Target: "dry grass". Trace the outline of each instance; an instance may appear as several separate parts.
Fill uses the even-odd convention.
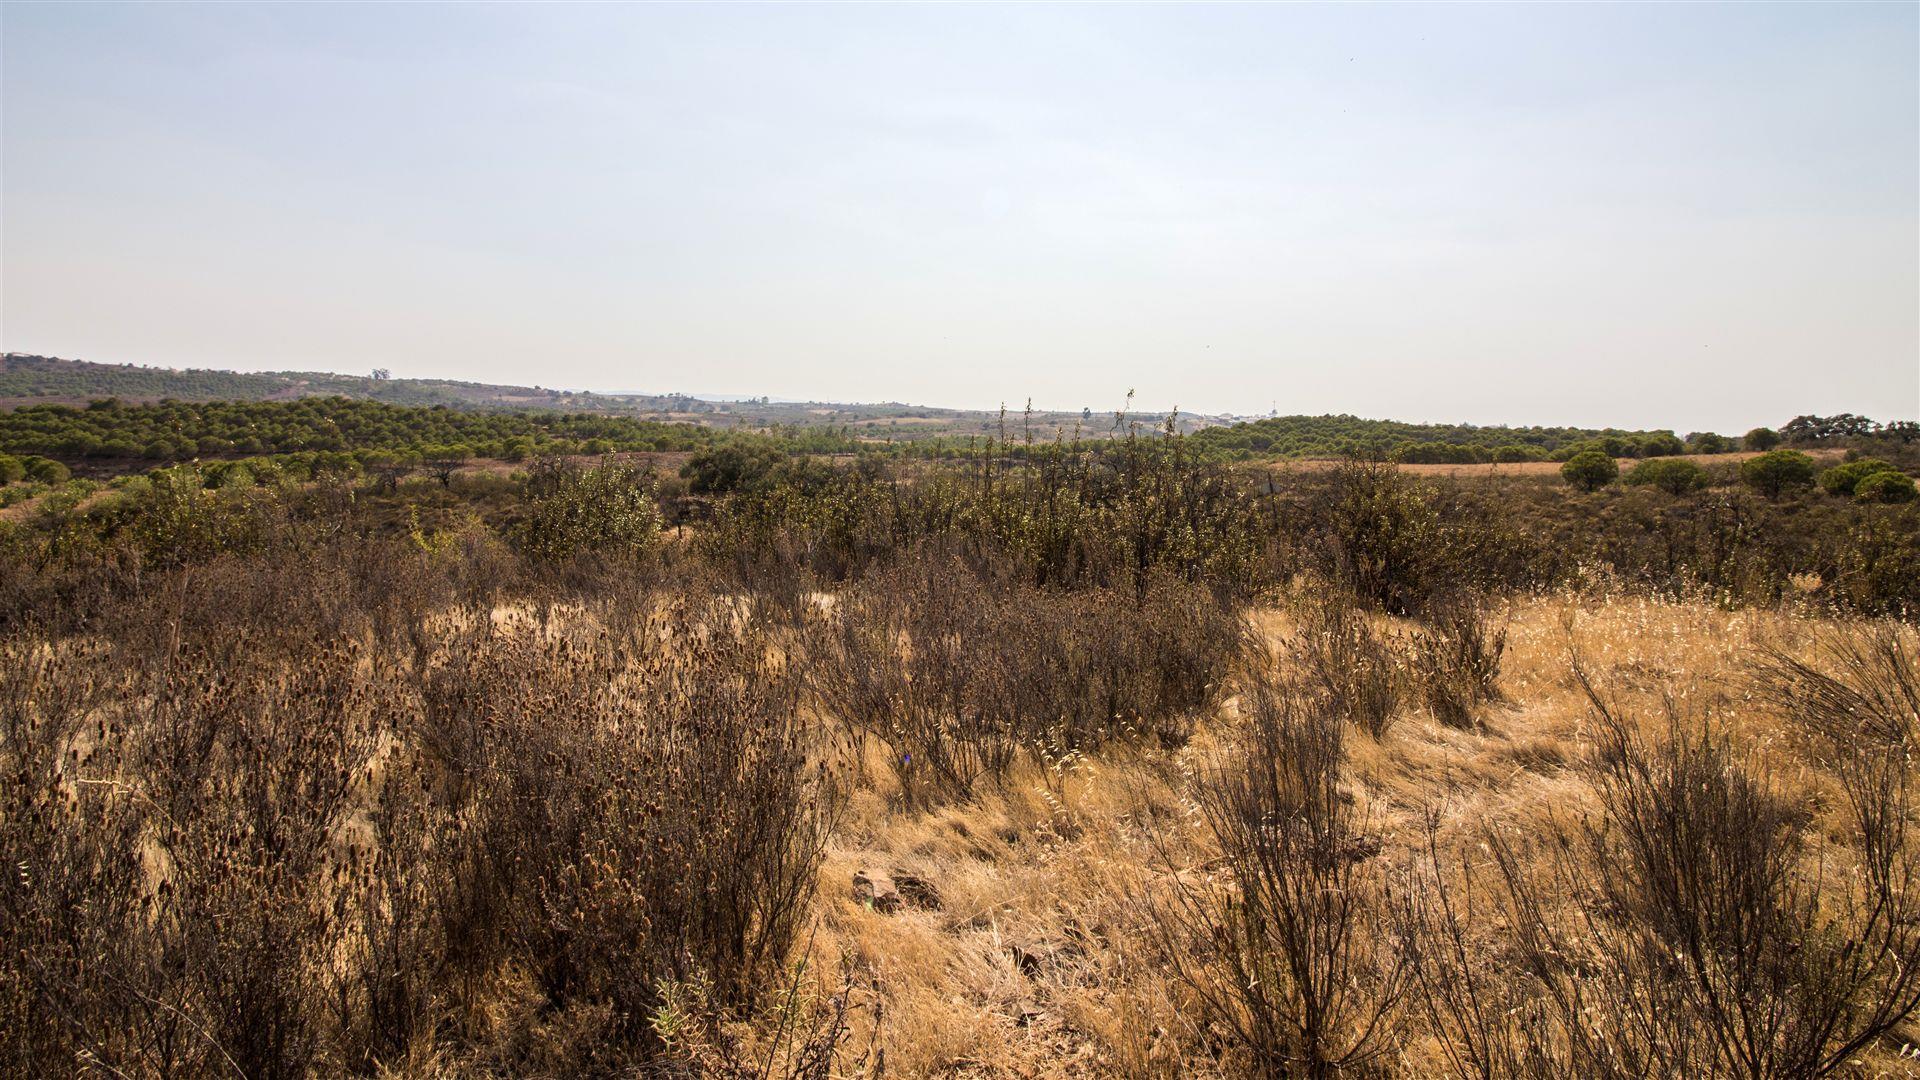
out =
[[[1887,965],[1920,956],[1905,757],[1849,754],[1849,716],[1876,747],[1911,749],[1913,630],[1595,594],[1464,601],[1399,620],[1309,591],[1254,607],[1242,633],[1216,601],[1183,586],[1109,595],[1021,589],[966,607],[985,583],[945,566],[911,566],[826,596],[717,595],[701,584],[608,584],[589,602],[470,600],[395,572],[344,604],[337,568],[275,594],[270,578],[188,579],[93,639],[11,642],[0,710],[6,770],[2,1062],[34,1074],[1117,1077],[1632,1074],[1812,1076],[1829,1064],[1869,1075],[1920,1075],[1902,1053],[1912,990]],[[1742,850],[1778,872],[1746,893],[1768,918],[1746,945],[1763,977],[1731,981],[1710,963],[1692,984],[1649,960],[1674,926],[1721,934],[1699,904],[1654,893],[1634,867],[1668,865],[1660,810],[1690,775],[1720,794],[1704,850],[1738,874]],[[902,770],[887,720],[910,706],[943,738],[962,712],[1016,735],[963,784],[933,785]],[[1672,1005],[1658,1040],[1615,1040],[1552,997],[1588,977],[1622,1001]],[[1792,1035],[1728,1035],[1695,986],[1729,986]],[[1801,946],[1849,975],[1803,993]],[[1086,714],[1059,687],[1100,687],[1110,704]]]
[[[1026,766],[968,802],[924,814],[899,812],[882,789],[859,795],[822,868],[823,921],[815,947],[824,959],[848,951],[886,987],[888,1064],[901,1076],[1186,1076],[1236,1073],[1243,1065],[1170,969],[1136,899],[1173,874],[1204,869],[1219,853],[1186,802],[1189,777],[1240,724],[1233,703],[1180,752],[1135,746],[1049,769]],[[1727,612],[1699,605],[1554,596],[1513,607],[1499,683],[1505,701],[1488,708],[1478,731],[1449,726],[1422,709],[1408,707],[1385,739],[1350,739],[1347,789],[1383,846],[1375,860],[1387,873],[1429,861],[1486,863],[1488,836],[1539,836],[1549,821],[1574,822],[1605,810],[1596,763],[1606,738],[1568,660],[1576,653],[1624,714],[1658,719],[1668,698],[1686,709],[1712,711],[1717,729],[1741,753],[1768,757],[1777,782],[1813,808],[1812,830],[1838,844],[1848,834],[1833,781],[1814,769],[1791,723],[1754,689],[1754,661],[1766,647],[1818,662],[1821,637],[1847,628],[1766,611]],[[878,914],[851,897],[851,875],[867,866],[905,869],[937,885],[941,906]],[[1448,1075],[1454,1071],[1442,1044],[1414,1016],[1377,1070],[1392,1075]],[[1920,1075],[1898,1047],[1914,1033],[1903,1028],[1853,1057],[1867,1075]],[[1268,608],[1252,619],[1271,643],[1285,645],[1296,625],[1285,611]]]

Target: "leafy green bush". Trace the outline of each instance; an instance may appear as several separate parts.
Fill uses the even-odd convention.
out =
[[[1651,485],[1674,495],[1682,495],[1708,487],[1710,480],[1707,472],[1695,463],[1677,458],[1661,458],[1640,462],[1626,475],[1624,483],[1635,486]]]
[[[64,482],[70,475],[69,469],[62,463],[38,456],[29,455],[21,459],[26,478],[40,483],[53,484]]]
[[[1592,492],[1614,481],[1619,475],[1619,468],[1613,457],[1600,450],[1583,450],[1569,459],[1562,465],[1561,474],[1566,481],[1584,491]]]
[[[1329,578],[1340,582],[1356,595],[1397,615],[1418,609],[1434,585],[1440,523],[1428,486],[1389,464],[1352,461],[1336,469],[1307,505],[1309,526],[1316,540],[1312,545]]]
[[[1859,481],[1854,488],[1854,496],[1857,500],[1865,502],[1892,503],[1910,501],[1916,497],[1916,484],[1912,478],[1900,472],[1885,470],[1872,473]]]
[[[696,452],[682,469],[681,476],[687,479],[692,493],[707,495],[723,494],[749,487],[763,479],[780,464],[784,456],[770,448],[749,449],[738,446],[707,447]]]
[[[250,547],[260,538],[262,524],[254,504],[235,491],[213,491],[200,470],[190,465],[152,471],[144,488],[127,487],[118,509],[148,560],[162,564],[191,562]]]
[[[1758,427],[1748,432],[1742,439],[1743,449],[1766,452],[1778,446],[1781,440],[1781,436],[1770,428]]]
[[[529,515],[521,532],[522,550],[534,560],[560,563],[588,552],[632,557],[650,549],[658,538],[661,517],[647,473],[629,466],[609,464],[585,469],[565,464],[541,463],[528,481]]]
[[[1787,490],[1812,485],[1815,475],[1815,461],[1808,455],[1799,451],[1779,449],[1770,451],[1743,463],[1741,467],[1741,475],[1744,482],[1769,498],[1777,498]]]
[[[1819,485],[1830,494],[1844,497],[1854,495],[1858,484],[1871,475],[1882,472],[1899,472],[1894,466],[1882,460],[1868,457],[1861,457],[1826,470],[1819,475]]]
[[[10,455],[0,454],[0,486],[24,479],[26,475],[23,463],[17,458]]]
[[[1650,434],[1640,436],[1636,441],[1639,456],[1646,457],[1669,456],[1685,453],[1685,444],[1672,432],[1655,432]]]

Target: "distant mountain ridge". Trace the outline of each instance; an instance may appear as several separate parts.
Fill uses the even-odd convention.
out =
[[[185,401],[249,401],[284,400],[309,396],[340,396],[395,404],[464,407],[553,408],[594,412],[602,396],[532,387],[507,386],[442,379],[400,379],[313,372],[244,373],[209,369],[176,369],[107,364],[17,353],[0,354],[0,404],[13,405],[59,401],[74,403],[113,397],[132,403],[170,398]],[[632,410],[639,401],[672,403],[674,396],[636,398],[620,400],[622,411]]]
[[[328,396],[415,407],[441,406],[462,410],[529,410],[586,413],[717,426],[838,427],[867,442],[1004,437],[1012,441],[1110,437],[1125,432],[1108,411],[985,411],[884,403],[844,404],[743,397],[723,399],[692,394],[598,393],[440,379],[415,379],[289,371],[260,373],[143,367],[10,353],[0,356],[0,410],[47,404],[81,405],[112,397],[130,405],[170,399],[185,402],[269,402]],[[1655,456],[1695,448],[1697,436],[1682,440],[1672,432],[1567,427],[1418,424],[1345,415],[1279,416],[1255,420],[1183,414],[1178,425],[1206,451],[1234,458],[1325,458],[1356,454],[1419,462],[1525,461],[1564,456],[1578,448],[1601,447],[1618,456]],[[1165,416],[1145,412],[1128,417],[1141,431],[1160,430]]]
[[[20,353],[0,354],[0,410],[47,404],[81,405],[111,397],[132,405],[170,399],[186,402],[235,401],[281,401],[318,396],[335,396],[406,406],[443,406],[459,409],[527,409],[610,414],[712,425],[846,426],[871,439],[914,441],[943,436],[992,436],[1001,428],[999,412],[883,403],[808,402],[747,397],[724,400],[687,393],[599,393],[437,379],[390,378],[311,372],[242,373],[207,369],[174,369],[100,363]],[[1033,436],[1042,440],[1067,435],[1085,422],[1087,434],[1098,437],[1112,427],[1110,412],[1036,411],[1031,416]],[[1010,409],[1005,426],[1014,437],[1024,436],[1025,415]],[[1221,420],[1182,415],[1181,430],[1192,431]],[[1157,426],[1165,418],[1151,413],[1133,417],[1143,424]]]

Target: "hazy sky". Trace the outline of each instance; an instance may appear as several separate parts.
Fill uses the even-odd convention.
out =
[[[1115,407],[1132,386],[1143,405],[1206,412],[1342,412],[1403,419],[1737,429],[1814,410],[1912,418],[1920,407],[1920,8],[1913,4],[1521,6],[144,6],[0,5],[4,292],[0,344],[9,350],[176,366],[367,371],[557,386],[982,406]]]

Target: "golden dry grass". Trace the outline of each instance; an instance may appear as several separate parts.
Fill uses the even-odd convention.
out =
[[[918,814],[899,810],[882,760],[874,759],[821,869],[820,927],[811,948],[822,971],[844,956],[875,979],[885,1006],[879,1036],[889,1073],[906,1077],[1208,1076],[1192,1008],[1154,955],[1140,902],[1155,876],[1178,870],[1161,862],[1167,836],[1193,865],[1211,856],[1195,830],[1184,826],[1183,773],[1209,754],[1234,721],[1233,701],[1179,753],[1129,749],[1045,767],[1029,765],[968,803]],[[1596,808],[1596,789],[1585,766],[1597,747],[1591,709],[1573,676],[1570,658],[1576,654],[1606,692],[1638,717],[1657,718],[1666,697],[1692,715],[1707,711],[1740,744],[1770,757],[1813,806],[1830,806],[1787,725],[1751,688],[1751,663],[1762,644],[1801,649],[1823,625],[1788,614],[1629,598],[1552,596],[1514,604],[1501,686],[1511,701],[1492,709],[1481,731],[1445,727],[1412,708],[1380,742],[1354,733],[1349,767],[1354,798],[1372,814],[1389,866],[1406,862],[1425,850],[1427,815],[1435,814],[1441,848],[1471,858],[1486,828],[1531,832],[1551,814],[1567,821]],[[923,876],[939,890],[939,905],[881,913],[855,898],[849,883],[865,867]],[[1386,1068],[1396,1076],[1444,1073],[1437,1048],[1417,1026]],[[1886,1055],[1863,1064],[1869,1075],[1920,1075],[1909,1061]],[[1283,612],[1265,609],[1253,616],[1262,635],[1279,640],[1290,627]]]

